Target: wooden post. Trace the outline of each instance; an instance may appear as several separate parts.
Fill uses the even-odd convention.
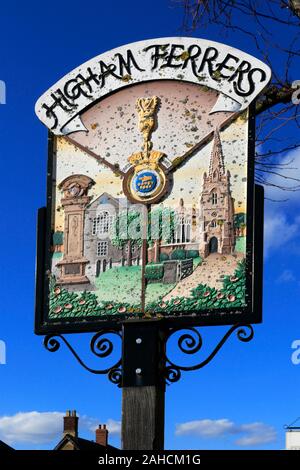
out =
[[[123,326],[123,379],[122,410],[122,450],[164,450],[164,419],[165,397],[165,386],[161,371],[163,364],[163,356],[164,340],[162,331],[157,324],[138,321],[141,323],[128,323]]]
[[[164,446],[164,410],[165,392],[161,388],[154,386],[147,386],[143,387],[124,387],[122,398],[122,450],[163,450]]]

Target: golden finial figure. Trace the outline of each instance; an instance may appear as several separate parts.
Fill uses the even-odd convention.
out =
[[[144,144],[144,151],[146,152],[150,151],[152,147],[151,136],[155,126],[156,122],[155,123],[156,114],[159,102],[158,96],[154,96],[151,98],[138,98],[136,104],[136,108],[138,112],[139,118],[139,131],[143,134]]]
[[[157,125],[157,114],[160,100],[156,95],[149,98],[138,98],[136,102],[136,108],[138,115],[138,128],[143,137],[142,150],[129,156],[128,160],[131,166],[123,182],[125,192],[130,198],[136,201],[151,202],[159,197],[164,192],[166,180],[165,174],[163,169],[159,164],[160,159],[165,156],[162,152],[156,150],[152,150],[153,144],[151,140],[151,136]]]
[[[151,135],[157,123],[156,120],[156,115],[159,103],[159,99],[156,95],[150,98],[138,98],[136,104],[136,108],[138,112],[139,120],[138,127],[143,136],[143,151],[132,154],[127,160],[135,167],[137,171],[146,164],[148,164],[149,168],[156,169],[158,162],[164,155],[162,152],[152,150],[153,145],[151,141]]]

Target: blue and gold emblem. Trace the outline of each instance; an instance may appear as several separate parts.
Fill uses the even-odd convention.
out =
[[[139,129],[143,135],[143,150],[139,152],[132,154],[128,159],[131,166],[124,179],[123,186],[125,194],[135,202],[151,203],[160,199],[164,193],[166,188],[166,176],[163,168],[159,163],[160,159],[165,156],[162,152],[153,150],[152,149],[151,135],[155,125],[155,113],[158,107],[158,97],[155,96],[151,98],[138,98],[136,105],[139,117]]]
[[[135,174],[133,179],[132,180],[132,184],[134,191],[142,196],[145,195],[149,195],[153,193],[156,189],[159,181],[159,176],[155,171],[151,170],[141,170]]]

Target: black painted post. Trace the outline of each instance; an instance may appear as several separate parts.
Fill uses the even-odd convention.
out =
[[[140,321],[123,325],[123,351],[122,414],[122,450],[164,450],[165,383],[162,375],[164,345],[163,331],[157,324]]]

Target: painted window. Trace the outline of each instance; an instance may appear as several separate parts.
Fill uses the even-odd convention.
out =
[[[92,231],[93,235],[100,234],[105,234],[109,233],[109,231],[112,225],[113,221],[113,216],[110,215],[108,211],[101,211],[93,220]]]
[[[218,203],[218,196],[216,192],[212,192],[212,204],[215,205]]]
[[[106,241],[99,241],[97,244],[97,256],[106,256],[108,253],[108,242]]]
[[[179,218],[175,235],[175,242],[178,243],[187,243],[191,241],[191,219],[189,216],[185,216]]]
[[[215,228],[217,224],[216,225],[216,220],[212,220],[211,223],[211,227],[214,228]]]

